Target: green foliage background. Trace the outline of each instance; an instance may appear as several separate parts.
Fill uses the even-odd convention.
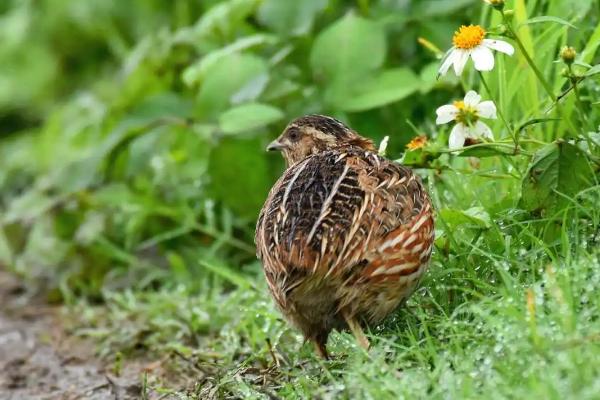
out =
[[[414,134],[406,120],[431,124],[431,101],[443,102],[457,92],[452,82],[435,82],[437,59],[417,44],[417,37],[425,36],[445,47],[454,28],[465,20],[463,13],[471,2],[404,2],[288,1],[175,1],[169,4],[142,0],[129,2],[19,1],[5,3],[2,18],[2,58],[4,89],[0,94],[3,136],[1,184],[4,223],[10,254],[3,254],[24,273],[44,276],[54,282],[71,279],[65,287],[77,286],[85,294],[98,293],[105,273],[130,275],[132,269],[164,271],[156,266],[158,254],[146,257],[140,251],[146,248],[192,253],[192,259],[212,255],[249,263],[253,258],[250,250],[252,225],[269,188],[284,167],[279,157],[265,155],[264,147],[295,116],[315,112],[335,115],[374,140],[391,135],[390,154],[398,154]],[[52,245],[45,249],[28,248],[30,234],[38,232]],[[243,255],[226,243],[231,235],[248,244]]]
[[[544,265],[581,262],[590,270],[598,242],[600,85],[597,79],[600,39],[600,7],[594,0],[508,0],[519,37],[557,95],[570,87],[557,53],[567,43],[579,51],[574,73],[586,78],[579,86],[580,102],[569,92],[557,106],[549,99],[518,48],[514,57],[496,56],[496,70],[485,74],[491,93],[487,92],[478,75],[469,70],[460,80],[452,74],[437,80],[438,55],[417,42],[422,37],[444,50],[450,47],[452,34],[461,24],[480,23],[494,34],[502,34],[500,15],[478,0],[191,0],[157,1],[7,0],[0,7],[0,264],[21,275],[34,287],[46,289],[50,300],[77,304],[85,300],[108,302],[125,315],[136,312],[147,318],[124,337],[105,336],[106,349],[132,348],[137,340],[152,349],[189,345],[189,351],[210,338],[243,337],[247,342],[239,352],[262,361],[268,357],[264,339],[271,336],[276,343],[289,334],[268,303],[252,241],[254,221],[269,189],[284,167],[281,159],[263,150],[291,119],[306,113],[329,114],[341,119],[361,133],[378,141],[389,134],[388,156],[418,168],[430,189],[438,212],[436,255],[424,290],[415,301],[429,321],[404,315],[416,337],[440,341],[452,324],[440,321],[477,300],[493,303],[500,292],[524,305],[525,289],[546,279]],[[462,97],[471,88],[494,100],[523,140],[516,147],[501,120],[491,122],[498,145],[471,148],[456,156],[447,152],[448,127],[435,127],[435,108]],[[394,362],[437,363],[435,343],[429,342],[429,355],[410,352]],[[405,152],[405,145],[413,136],[426,134],[431,144],[416,152]],[[321,378],[312,376],[297,389],[312,393]],[[155,324],[162,327],[151,336],[138,337],[139,331]],[[374,372],[358,368],[346,378],[350,381]],[[440,332],[414,333],[418,326],[440,327]],[[191,297],[201,312],[182,306]],[[229,317],[240,304],[247,308],[236,318]],[[162,324],[167,316],[186,326]],[[224,369],[240,363],[232,354]],[[226,393],[244,393],[223,383]],[[292,393],[293,382],[280,393]]]

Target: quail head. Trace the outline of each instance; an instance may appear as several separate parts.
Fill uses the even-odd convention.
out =
[[[269,289],[278,307],[288,320],[303,333],[307,340],[312,341],[318,354],[324,358],[328,357],[326,345],[330,331],[349,329],[363,348],[368,348],[369,342],[363,331],[364,326],[378,323],[397,308],[415,289],[426,268],[431,254],[434,236],[432,206],[420,179],[409,169],[378,155],[372,141],[363,137],[334,118],[318,115],[307,115],[292,121],[277,140],[268,145],[268,150],[281,150],[288,167],[271,190],[258,218],[255,241]]]

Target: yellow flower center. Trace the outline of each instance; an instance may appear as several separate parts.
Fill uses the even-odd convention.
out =
[[[459,110],[455,118],[455,121],[469,126],[475,123],[479,118],[477,110],[473,107],[465,104],[464,101],[456,101],[452,104]]]
[[[462,25],[455,33],[453,37],[453,43],[456,48],[465,49],[471,49],[476,47],[480,45],[484,38],[486,32],[481,26],[477,25],[472,25],[466,26]]]

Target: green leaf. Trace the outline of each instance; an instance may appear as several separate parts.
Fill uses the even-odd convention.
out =
[[[600,64],[596,64],[598,65],[595,65],[585,72],[584,76],[587,77],[589,77],[594,75],[600,73]]]
[[[252,285],[248,278],[247,278],[232,268],[226,265],[221,262],[216,261],[214,262],[200,259],[198,260],[199,264],[211,272],[231,283],[239,287],[246,289],[251,289]]]
[[[400,164],[410,166],[414,166],[416,167],[424,165],[426,163],[427,157],[426,153],[421,149],[417,149],[415,150],[409,150],[405,151],[405,152],[400,160],[397,160]]]
[[[596,24],[596,26],[593,32],[587,39],[587,43],[585,47],[581,53],[581,61],[591,63],[593,60],[597,50],[600,45],[600,24]]]
[[[419,90],[421,94],[426,94],[430,92],[435,86],[439,84],[438,80],[440,62],[432,62],[423,67],[420,72],[420,79],[422,83],[420,86]]]
[[[568,200],[565,196],[572,197],[585,188],[589,187],[595,183],[594,174],[585,153],[575,145],[565,142],[556,142],[548,145],[539,150],[534,156],[522,183],[522,192],[520,202],[520,206],[528,211],[557,210],[568,204]]]
[[[598,1],[594,0],[577,0],[576,2],[565,0],[556,0],[547,2],[547,7],[544,7],[546,15],[556,15],[571,19],[572,20],[584,22],[583,18],[590,12],[590,8]]]
[[[476,228],[484,228],[486,229],[491,227],[491,219],[488,213],[481,207],[473,207],[466,210],[452,209],[447,208],[440,211],[440,217],[451,227],[455,227],[466,224]]]
[[[477,0],[421,0],[415,3],[411,13],[414,17],[423,20],[425,17],[429,17],[449,14],[476,2]]]
[[[75,161],[66,165],[55,173],[51,178],[54,185],[63,193],[72,193],[87,188],[93,183],[98,180],[103,159],[97,155],[90,157]]]
[[[500,156],[513,155],[514,151],[506,148],[500,147],[494,147],[493,144],[489,146],[473,147],[466,147],[464,151],[460,152],[457,156],[462,157],[475,157],[482,158],[496,156]]]
[[[417,75],[407,68],[398,68],[384,71],[373,79],[367,80],[363,83],[350,88],[351,92],[344,92],[349,89],[343,89],[338,92],[333,100],[336,107],[343,111],[350,111],[354,112],[368,110],[401,100],[419,90],[421,82]]]
[[[253,55],[236,53],[225,56],[213,64],[206,72],[206,77],[202,83],[198,96],[196,109],[199,115],[205,117],[213,116],[227,108],[236,100],[237,102],[254,100],[261,94],[268,80],[268,68],[265,60]]]
[[[259,21],[274,31],[282,35],[289,36],[298,36],[307,34],[312,28],[315,16],[327,6],[329,0],[265,0],[261,5],[258,11],[258,17]]]
[[[221,114],[219,118],[219,124],[222,131],[229,134],[235,134],[259,128],[279,120],[283,118],[284,114],[280,109],[268,105],[257,103],[248,103],[243,105],[232,108]]]
[[[320,33],[315,41],[311,52],[310,61],[313,71],[317,76],[331,82],[335,81],[344,84],[352,84],[366,75],[382,66],[385,58],[386,45],[383,27],[376,23],[352,14],[348,14]]]
[[[8,208],[2,217],[0,222],[4,224],[8,224],[20,221],[32,221],[49,210],[57,204],[60,200],[60,196],[50,196],[35,188],[34,188],[15,198],[9,203]]]
[[[207,75],[211,68],[223,58],[250,48],[268,44],[272,44],[277,42],[275,36],[264,34],[257,34],[241,38],[229,45],[211,52],[202,57],[196,62],[187,67],[182,74],[182,79],[185,84],[189,86],[194,86],[203,80]]]
[[[229,0],[216,5],[205,12],[192,29],[196,41],[206,40],[206,37],[210,35],[221,35],[226,36],[236,30],[245,19],[254,13],[261,0]]]
[[[93,197],[94,205],[102,207],[126,207],[136,202],[134,193],[131,190],[125,183],[109,183],[95,191]]]
[[[552,16],[537,16],[539,17],[534,17],[527,20],[520,25],[524,25],[540,23],[546,23],[548,22],[555,23],[563,25],[568,26],[574,29],[578,29],[576,26],[570,23],[569,22],[558,17]]]
[[[573,63],[573,65],[578,66],[580,66],[586,69],[591,69],[592,67],[593,66],[589,64],[582,61],[576,60]]]
[[[174,276],[178,279],[182,281],[190,279],[190,274],[185,261],[182,256],[175,252],[170,251],[166,253],[166,257],[172,272]]]
[[[527,127],[530,126],[542,123],[557,121],[560,121],[560,118],[535,118],[527,121],[518,127],[517,131],[520,132]]]
[[[209,195],[222,203],[237,214],[246,218],[255,219],[266,198],[269,188],[274,181],[273,171],[265,154],[265,142],[257,137],[246,138],[234,137],[225,137],[210,154],[208,174],[211,179],[209,190]]]
[[[88,245],[94,242],[96,238],[97,238],[104,233],[106,225],[106,217],[103,213],[92,211],[88,211],[81,219],[74,238],[77,243],[81,245]]]

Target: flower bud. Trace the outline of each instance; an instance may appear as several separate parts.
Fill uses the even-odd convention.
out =
[[[570,46],[566,46],[562,48],[560,52],[560,56],[564,63],[568,65],[571,65],[574,61],[577,54],[576,50],[572,47]]]
[[[509,20],[511,20],[513,18],[514,14],[514,10],[511,9],[503,11],[504,16]]]
[[[504,8],[505,2],[504,0],[484,0],[485,2],[489,4],[496,9],[501,11]]]

